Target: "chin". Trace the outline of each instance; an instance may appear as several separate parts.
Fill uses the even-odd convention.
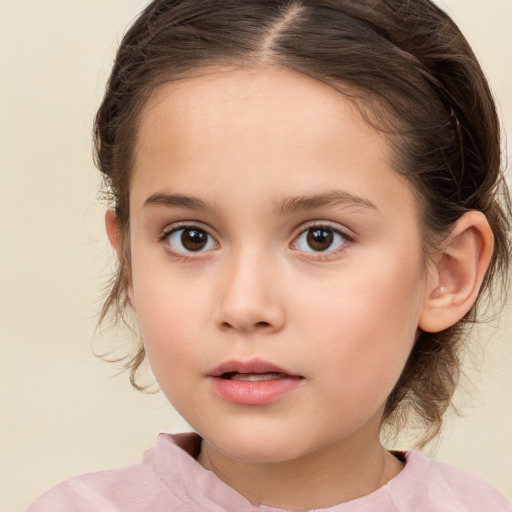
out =
[[[282,433],[272,433],[269,429],[263,434],[252,429],[249,431],[232,431],[224,432],[219,435],[203,435],[203,438],[218,451],[231,459],[241,463],[264,464],[268,464],[284,462],[296,459],[302,455],[297,448],[304,444],[300,442],[293,442],[291,438]]]

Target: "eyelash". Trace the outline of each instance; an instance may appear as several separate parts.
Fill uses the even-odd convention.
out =
[[[215,239],[208,231],[209,230],[195,223],[177,223],[165,229],[159,239],[160,241],[165,243],[165,248],[175,259],[183,261],[189,261],[196,258],[204,252],[210,252],[208,251],[200,251],[180,252],[172,249],[169,240],[171,236],[181,231],[188,229],[195,229],[206,234],[209,240],[207,242],[213,239],[217,247],[219,246],[218,242]]]
[[[337,258],[347,250],[349,245],[353,242],[353,237],[349,235],[339,227],[326,222],[313,222],[302,226],[294,237],[290,245],[293,249],[298,251],[305,255],[306,258],[317,261],[325,261]],[[298,242],[299,238],[312,230],[323,230],[331,232],[343,239],[343,241],[340,246],[335,249],[328,249],[324,251],[302,251],[293,247]]]
[[[297,231],[290,244],[290,248],[305,255],[306,258],[318,261],[323,261],[335,258],[347,250],[347,245],[349,245],[354,239],[338,227],[333,226],[328,223],[317,222],[301,226],[300,231]],[[209,252],[216,249],[183,252],[172,250],[169,238],[177,233],[186,229],[196,230],[206,234],[208,238],[206,244],[213,240],[217,249],[220,245],[213,236],[209,233],[207,229],[195,223],[179,223],[171,226],[163,231],[158,241],[164,242],[166,250],[177,260],[188,261],[198,258],[204,253]],[[329,249],[322,251],[317,251],[313,250],[309,251],[301,250],[295,247],[299,239],[307,233],[315,229],[327,231],[342,239],[341,245],[333,250]]]

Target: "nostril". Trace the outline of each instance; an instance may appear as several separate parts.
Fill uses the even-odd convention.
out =
[[[252,327],[258,330],[259,329],[267,329],[271,326],[269,322],[256,322]],[[228,322],[222,322],[220,325],[222,329],[236,329],[235,325],[231,324]]]
[[[244,330],[248,329],[263,330],[269,329],[272,325],[268,322],[262,321],[257,322],[246,328],[242,326],[237,326],[234,324],[225,321],[220,324],[221,329],[240,329]]]

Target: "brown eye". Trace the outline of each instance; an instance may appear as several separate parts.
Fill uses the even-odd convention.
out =
[[[181,236],[181,241],[186,250],[193,251],[199,251],[203,249],[206,245],[208,240],[208,235],[204,231],[192,228],[188,229],[184,229]]]
[[[332,230],[322,229],[312,229],[307,232],[307,242],[310,248],[316,251],[324,251],[330,248],[334,240],[334,236]]]
[[[178,229],[171,232],[167,238],[168,243],[173,251],[177,253],[181,253],[202,252],[216,248],[217,244],[213,238],[204,230],[192,226]]]
[[[347,242],[346,238],[340,231],[328,227],[320,226],[309,228],[301,233],[293,244],[295,248],[301,251],[311,253],[328,252],[332,252],[341,247]]]

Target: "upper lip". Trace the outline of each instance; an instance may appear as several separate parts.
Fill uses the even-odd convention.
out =
[[[218,377],[227,373],[280,373],[292,376],[300,377],[300,375],[293,373],[274,364],[258,358],[254,358],[246,361],[232,360],[224,362],[219,365],[209,372],[209,376]]]

